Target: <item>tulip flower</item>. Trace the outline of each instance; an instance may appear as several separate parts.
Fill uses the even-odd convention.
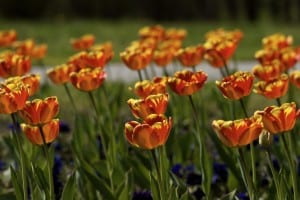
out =
[[[79,38],[72,38],[70,41],[71,44],[73,49],[76,50],[87,50],[94,45],[95,40],[95,36],[92,34],[86,34],[84,35]]]
[[[147,116],[142,123],[140,123],[136,121],[131,121],[126,123],[125,126],[125,135],[128,142],[133,145],[140,148],[150,150],[156,148],[165,144],[168,138],[172,125],[172,120],[171,118],[167,118],[163,115],[152,114],[148,116]]]
[[[258,94],[261,94],[266,97],[270,99],[275,99],[279,98],[283,96],[287,93],[289,80],[287,75],[286,74],[282,74],[279,78],[268,82],[264,81],[260,81],[255,84],[254,85],[254,89],[253,91]]]
[[[298,88],[300,88],[300,71],[296,70],[298,71],[295,71],[291,72],[289,76],[290,82],[296,86]]]
[[[263,129],[263,125],[259,117],[249,117],[251,118],[240,119],[232,121],[216,120],[212,121],[212,126],[218,137],[222,142],[224,144],[227,146],[232,147],[238,147],[247,145],[251,143],[258,138]]]
[[[33,49],[32,48],[31,56],[32,58],[37,59],[41,59],[45,57],[47,53],[48,49],[48,46],[45,44],[41,44],[39,45],[35,45]]]
[[[168,84],[173,91],[179,95],[191,95],[196,92],[202,88],[204,84],[207,79],[207,75],[205,72],[201,71],[195,72],[196,73],[187,70],[183,70],[181,71],[177,71],[174,75],[174,76],[169,78],[168,83]]]
[[[59,120],[57,119],[52,119],[52,120],[42,125],[41,124],[41,129],[42,129],[46,145],[47,144],[52,142],[58,137],[59,133]],[[42,136],[42,135],[40,132],[40,128],[37,126],[33,126],[28,124],[22,123],[21,126],[21,128],[24,133],[31,143],[38,145],[43,145],[44,143]]]
[[[63,64],[61,65],[55,66],[54,68],[48,69],[46,73],[47,73],[48,78],[55,84],[64,84],[70,81],[70,77],[69,76],[71,72],[75,72],[77,69],[78,68],[74,66],[76,65],[70,64]]]
[[[53,96],[52,97],[48,97],[44,99],[36,99],[32,101],[27,101],[26,104],[23,109],[19,111],[19,114],[21,118],[25,121],[25,123],[32,125],[36,125],[45,124],[49,122],[58,114],[59,110],[59,104],[57,98],[58,97]]]
[[[70,75],[70,80],[73,86],[78,89],[82,91],[91,91],[96,89],[100,87],[100,86],[106,78],[106,72],[104,71],[100,68],[95,68],[93,69],[89,68],[86,68],[82,69],[78,72],[72,72]]]
[[[160,67],[165,67],[170,63],[172,62],[174,56],[172,51],[165,49],[167,50],[157,50],[154,52],[153,59],[157,66]]]
[[[16,112],[24,107],[29,95],[28,94],[28,90],[26,86],[21,81],[17,81],[15,82],[0,84],[0,114],[11,114]]]
[[[13,43],[13,47],[16,53],[21,55],[28,56],[30,57],[35,46],[35,41],[32,39],[31,38],[21,41],[17,41]]]
[[[150,95],[165,93],[167,92],[167,87],[166,89],[167,83],[167,78],[165,77],[156,77],[152,80],[146,80],[140,81],[135,83],[134,89],[134,93],[140,97],[141,98],[145,98]]]
[[[251,93],[251,89],[253,84],[254,76],[249,72],[239,72],[239,71],[234,73],[234,74],[224,78],[222,81],[216,81],[216,86],[220,89],[222,93],[225,98],[237,100],[249,95]]]
[[[155,95],[150,95],[144,99],[129,99],[127,102],[133,114],[136,118],[140,118],[143,119],[147,117],[148,115],[153,114],[164,114],[166,110],[168,102],[169,97],[168,94],[157,94]]]
[[[5,78],[15,76],[22,76],[28,72],[31,68],[31,62],[30,57],[13,53],[9,52],[1,55],[0,56],[0,77]]]
[[[274,134],[282,133],[282,132],[291,130],[294,126],[296,121],[297,116],[296,105],[293,101],[292,103],[285,103],[280,106],[270,106],[266,107],[263,111],[258,111],[254,114],[257,116],[261,116],[262,117],[262,121],[265,129],[271,133]]]
[[[12,44],[17,38],[17,32],[15,30],[11,29],[12,30],[8,30],[0,31],[0,47],[7,47],[11,45],[12,45]]]
[[[120,53],[120,56],[125,65],[129,68],[133,70],[139,70],[143,69],[148,66],[148,65],[151,61],[152,57],[152,49],[149,49],[143,50],[139,48],[137,49],[124,51]]]
[[[6,85],[7,84],[19,82],[21,81],[27,87],[28,91],[28,95],[31,96],[32,96],[39,90],[40,86],[40,75],[33,74],[29,74],[22,77],[16,76],[18,77],[11,77],[5,80]]]
[[[179,50],[176,54],[176,56],[182,65],[186,67],[194,67],[200,63],[202,61],[204,53],[204,49],[202,45],[197,45],[199,46],[190,46]]]
[[[279,78],[283,71],[283,67],[279,60],[274,60],[268,64],[262,65],[258,65],[254,66],[252,70],[254,75],[261,80],[266,81],[271,81],[275,79]]]
[[[265,37],[262,39],[262,43],[265,49],[266,48],[280,49],[291,46],[293,42],[293,37],[289,35],[285,35],[281,33],[274,33],[276,34],[269,35]]]

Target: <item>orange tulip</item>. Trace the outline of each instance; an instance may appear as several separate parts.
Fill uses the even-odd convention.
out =
[[[181,41],[185,39],[187,34],[187,31],[184,29],[180,29],[170,28],[165,31],[165,35],[164,40],[181,40]]]
[[[92,34],[86,34],[84,35],[79,38],[72,38],[70,41],[71,44],[73,49],[76,50],[87,50],[93,46],[95,41],[95,36]]]
[[[48,47],[46,44],[42,44],[38,45],[35,45],[33,49],[32,48],[31,56],[32,58],[37,59],[41,59],[45,57],[47,53]]]
[[[0,57],[0,77],[5,78],[13,76],[22,76],[28,72],[31,68],[31,62],[30,57],[22,55],[15,54],[10,52],[3,54]]]
[[[282,64],[277,60],[273,60],[275,61],[268,63],[270,64],[262,65],[257,65],[253,67],[253,71],[252,69],[254,75],[261,80],[266,81],[271,81],[275,79],[279,78],[283,71],[283,69]]]
[[[78,69],[72,64],[62,64],[50,69],[46,72],[49,79],[55,84],[64,84],[68,82],[69,82],[70,79],[69,76],[71,72],[74,72]]]
[[[272,61],[276,60],[280,60],[280,52],[278,50],[270,49],[263,49],[256,51],[255,56],[255,57],[260,63],[260,64],[264,65],[268,65],[273,62]]]
[[[53,96],[52,97],[48,97],[43,100],[41,99],[36,99],[32,101],[28,101],[23,109],[19,111],[19,114],[21,118],[25,121],[25,123],[32,125],[38,125],[47,123],[50,121],[58,114],[59,110],[59,104],[57,98],[58,97]]]
[[[91,91],[96,89],[100,87],[103,82],[106,78],[106,72],[104,71],[100,68],[95,68],[93,69],[89,68],[86,68],[82,69],[78,72],[72,72],[70,75],[70,80],[73,86],[78,89],[84,91]]]
[[[164,40],[158,44],[157,49],[157,50],[162,51],[167,51],[172,52],[173,56],[177,55],[176,54],[176,52],[178,52],[182,45],[182,41],[178,40],[174,40],[174,39],[172,40]]]
[[[131,121],[126,123],[125,126],[125,135],[128,142],[133,145],[137,147],[149,150],[156,148],[165,144],[168,138],[172,125],[172,120],[171,118],[167,118],[163,115],[151,114],[144,119],[144,122],[140,123],[136,121]]]
[[[180,95],[191,95],[201,89],[207,79],[207,75],[205,72],[201,71],[195,72],[196,73],[187,70],[183,70],[175,73],[174,76],[169,78],[168,83],[168,84],[172,90],[176,93]]]
[[[260,81],[258,82],[254,85],[254,89],[253,91],[258,94],[261,94],[266,97],[270,99],[274,99],[279,98],[285,95],[288,89],[288,85],[289,81],[288,77],[286,74],[282,74],[279,78],[268,82],[264,81]]]
[[[167,83],[167,78],[165,77],[156,77],[152,80],[145,80],[137,82],[136,83],[134,87],[134,93],[140,97],[143,98],[149,97],[147,96],[151,95],[165,93],[167,92],[167,87],[166,89]]]
[[[265,49],[266,48],[281,49],[292,45],[293,41],[293,37],[288,35],[288,36],[285,35],[281,33],[276,33],[265,37],[262,39],[262,43]]]
[[[234,120],[234,121],[215,120],[212,122],[212,126],[218,137],[222,142],[224,144],[227,146],[232,147],[238,147],[247,145],[251,143],[258,138],[260,134],[263,130],[263,125],[259,117],[250,117],[250,118]]]
[[[182,65],[186,67],[194,67],[200,63],[202,61],[204,53],[204,49],[203,46],[199,45],[197,46],[190,46],[183,49],[180,49],[176,54],[176,56]]]
[[[153,114],[164,114],[167,108],[167,106],[169,98],[168,94],[156,94],[154,95],[150,95],[144,99],[129,99],[127,102],[131,110],[133,115],[137,118],[141,118],[143,119],[147,117],[148,115]]]
[[[99,67],[103,68],[106,63],[106,57],[103,51],[92,51],[88,53],[83,57],[83,62],[85,63],[86,67],[95,68]]]
[[[53,142],[58,136],[59,134],[59,121],[58,119],[54,119],[41,126],[45,141],[46,144]],[[40,130],[38,126],[33,126],[23,123],[21,124],[21,128],[23,132],[30,141],[32,143],[38,145],[43,145],[44,143]]]
[[[290,80],[290,82],[296,86],[298,88],[300,88],[300,71],[298,70],[296,71],[291,72],[289,76]]]
[[[234,73],[234,74],[224,78],[220,83],[220,81],[216,81],[217,86],[220,90],[225,98],[237,100],[249,95],[251,93],[251,89],[253,84],[254,76],[249,72],[241,72],[239,71]]]
[[[273,134],[282,133],[282,132],[291,130],[294,126],[296,121],[297,114],[296,113],[296,105],[293,101],[292,103],[285,103],[278,107],[279,106],[272,106],[266,107],[263,111],[259,111],[255,112],[255,115],[260,116],[262,117],[262,121],[265,129],[271,133]]]
[[[31,96],[33,95],[39,90],[40,86],[40,76],[35,74],[29,74],[31,75],[26,75],[22,77],[12,77],[5,80],[5,83],[8,84],[12,83],[13,84],[17,82],[23,82],[23,84],[27,87],[29,96]]]
[[[296,49],[289,47],[291,48],[286,47],[288,48],[281,49],[280,52],[280,60],[284,68],[284,71],[288,70],[296,65],[296,64],[299,60],[299,54]]]
[[[146,26],[141,28],[138,32],[139,36],[143,39],[144,38],[153,38],[157,40],[157,41],[161,41],[164,37],[165,33],[165,29],[160,25],[154,25],[152,26]]]
[[[124,51],[120,53],[120,56],[125,65],[129,68],[133,70],[139,70],[143,69],[148,66],[151,61],[153,51],[150,49],[143,50],[138,48],[138,49]]]
[[[68,61],[67,64],[70,65],[70,64],[75,66],[78,69],[82,69],[87,67],[86,64],[86,58],[88,53],[86,51],[82,51],[80,52],[79,52],[71,56]]]
[[[30,38],[31,39],[27,39],[23,41],[17,41],[13,43],[13,47],[14,47],[16,53],[19,54],[29,56],[31,56],[33,50],[35,46],[35,42],[34,40]]]
[[[0,47],[7,47],[11,45],[17,38],[17,33],[14,29],[10,30],[0,31]]]
[[[0,84],[0,114],[11,114],[16,112],[19,110],[23,109],[24,106],[28,97],[28,91],[26,86],[20,81],[16,81],[16,82]]]
[[[103,51],[104,54],[106,59],[105,58],[105,63],[107,63],[113,58],[114,54],[112,43],[109,41],[99,44],[97,44],[91,47],[91,50],[94,51]]]
[[[154,52],[153,59],[157,66],[161,67],[165,67],[170,63],[172,62],[174,55],[173,57],[173,52],[169,50],[157,50]]]

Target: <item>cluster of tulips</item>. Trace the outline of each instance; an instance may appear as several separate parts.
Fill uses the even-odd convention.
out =
[[[63,85],[74,112],[74,132],[71,143],[74,164],[65,181],[64,188],[57,191],[57,186],[54,182],[54,143],[60,137],[59,133],[62,124],[56,117],[59,113],[59,105],[57,96],[42,98],[33,98],[38,95],[40,87],[40,75],[29,74],[32,59],[41,59],[46,55],[47,45],[35,45],[34,40],[17,41],[17,33],[13,30],[0,32],[0,46],[10,50],[0,53],[0,77],[4,79],[0,86],[0,113],[11,115],[13,125],[11,137],[17,167],[10,166],[11,180],[17,199],[39,198],[54,199],[67,199],[79,194],[79,198],[88,199],[137,199],[138,194],[142,199],[187,199],[240,198],[238,191],[246,192],[248,199],[270,198],[281,199],[299,199],[299,186],[297,178],[298,156],[297,118],[299,114],[295,100],[296,88],[300,88],[300,72],[294,69],[300,58],[300,49],[292,46],[293,38],[280,33],[267,36],[262,40],[262,48],[254,54],[259,64],[253,67],[251,72],[235,71],[228,66],[244,34],[239,30],[230,31],[219,29],[208,32],[203,43],[192,46],[183,47],[184,40],[187,36],[187,31],[183,29],[166,29],[159,25],[142,27],[138,33],[139,39],[133,42],[120,54],[120,58],[128,68],[138,72],[139,79],[130,90],[139,98],[128,98],[127,103],[136,121],[119,120],[121,110],[110,97],[104,82],[107,75],[104,69],[114,55],[111,42],[95,44],[95,35],[88,34],[70,40],[71,47],[77,52],[64,63],[49,69],[45,73],[54,85]],[[220,72],[223,78],[216,81],[214,87],[218,90],[213,98],[218,102],[219,110],[208,116],[207,94],[203,93],[208,75],[197,68],[204,60]],[[221,195],[214,186],[214,163],[218,161],[226,164],[235,180],[245,184],[219,188]],[[176,161],[194,164],[199,171],[196,184],[192,184],[172,168]],[[75,89],[87,94],[93,109],[92,117],[81,112],[67,84],[72,84]],[[251,91],[273,101],[278,105],[268,106],[249,115],[248,105],[251,104],[250,95]],[[272,180],[267,190],[261,190],[258,181],[261,173],[268,173]],[[153,79],[149,72],[155,67],[162,68],[164,76],[158,78],[152,70]],[[192,151],[188,161],[175,154],[180,151]],[[193,137],[183,146],[176,146],[182,142],[175,140],[183,135],[188,138]],[[277,170],[274,165],[274,157],[278,160],[286,159]],[[183,114],[188,112],[188,127],[184,127]],[[41,163],[35,161],[41,155],[40,148],[46,159]],[[144,194],[142,189],[152,190],[148,196]],[[271,145],[279,135],[280,137],[276,145]],[[257,140],[260,144],[259,149],[255,144]],[[170,76],[171,67],[175,72]],[[185,103],[191,106],[186,110]],[[133,182],[140,179],[139,184]],[[120,121],[126,125],[120,126]],[[222,119],[216,120],[217,115]],[[25,134],[18,134],[21,130]]]

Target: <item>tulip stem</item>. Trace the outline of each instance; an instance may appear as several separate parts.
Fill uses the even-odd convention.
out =
[[[141,70],[137,70],[139,78],[139,81],[142,81],[143,80]]]
[[[296,177],[296,171],[295,162],[294,162],[292,157],[292,153],[289,148],[290,144],[288,144],[289,140],[287,141],[285,137],[285,136],[289,137],[289,133],[285,133],[282,137],[283,142],[285,151],[287,156],[290,168],[290,172],[292,180],[293,188],[293,190],[294,200],[298,200],[298,186]]]
[[[48,150],[46,141],[44,133],[41,125],[37,126],[39,127],[39,131],[42,138],[43,144],[42,148],[46,157],[47,163],[48,172],[49,186],[49,198],[50,200],[54,200],[55,199],[54,194],[54,188],[53,175],[52,168],[51,164],[50,157]]]
[[[66,83],[64,84],[63,84],[69,99],[70,100],[72,105],[75,112],[76,114],[77,112],[77,108],[74,100],[68,87]]]
[[[17,135],[18,129],[18,123],[16,119],[15,113],[12,113],[11,116],[13,124],[13,136],[16,140],[17,144],[17,147],[20,159],[20,164],[22,180],[23,198],[25,200],[27,200],[27,182],[26,169],[24,157],[24,153],[22,148],[21,146],[21,142],[20,142],[18,134]]]
[[[158,163],[158,160],[156,154],[155,149],[152,149],[151,151],[150,149],[152,157],[154,161],[154,163],[157,173],[159,187],[159,191],[160,199],[162,200],[166,199],[164,198],[165,194],[165,188],[163,183],[161,167],[159,166],[162,166],[162,162]]]
[[[246,163],[244,157],[243,150],[240,148],[238,148],[238,152],[239,154],[238,159],[240,164],[241,170],[243,176],[244,182],[248,192],[250,199],[250,200],[254,200],[256,199],[255,194],[254,186],[252,181],[250,175],[248,168],[246,167]]]
[[[275,170],[273,166],[272,160],[271,159],[271,155],[269,149],[268,149],[265,151],[268,163],[272,174],[276,189],[277,196],[278,198],[276,199],[284,199],[281,197],[280,186],[278,178],[278,175]]]

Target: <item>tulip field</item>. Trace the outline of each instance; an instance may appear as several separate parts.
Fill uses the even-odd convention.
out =
[[[300,58],[300,49],[295,42],[295,36],[277,32],[260,38],[260,48],[253,52],[252,58],[257,63],[248,71],[240,71],[235,55],[241,42],[248,39],[242,29],[219,29],[207,30],[203,40],[191,45],[185,45],[184,41],[189,37],[187,29],[158,25],[141,26],[135,39],[119,52],[114,50],[114,41],[98,43],[95,34],[87,32],[79,37],[69,38],[69,47],[74,53],[65,58],[65,62],[46,68],[45,58],[51,45],[55,44],[38,43],[34,38],[21,39],[17,29],[0,30],[0,121],[0,199],[65,200],[76,199],[131,200],[180,200],[217,199],[224,200],[289,199],[298,200],[300,196],[299,118],[300,70],[296,68]],[[139,78],[136,82],[109,81],[111,63],[117,56],[125,70],[127,68]],[[219,80],[209,80],[209,75],[200,69],[204,61],[223,77]],[[38,63],[43,69],[44,75],[31,72],[33,63]],[[164,76],[158,76],[155,72],[160,69]]]

